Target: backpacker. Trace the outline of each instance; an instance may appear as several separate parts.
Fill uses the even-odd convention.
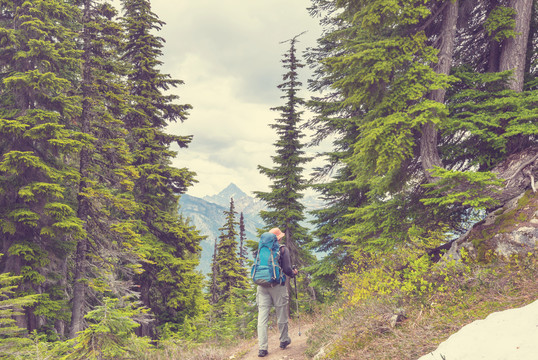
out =
[[[257,255],[251,270],[251,276],[255,284],[265,287],[271,287],[276,285],[285,283],[285,276],[279,264],[280,250],[281,245],[279,244],[275,234],[267,232],[261,235],[258,247]]]

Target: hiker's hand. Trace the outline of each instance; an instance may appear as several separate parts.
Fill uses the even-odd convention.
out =
[[[298,271],[295,267],[293,270],[294,275],[297,275],[298,273]]]

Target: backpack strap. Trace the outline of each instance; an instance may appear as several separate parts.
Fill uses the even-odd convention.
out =
[[[256,252],[256,258],[253,265],[253,272],[251,276],[254,277],[256,273],[257,267],[258,264],[259,266],[259,255],[260,251],[258,251],[261,249],[257,249],[259,250]]]
[[[283,244],[279,244],[279,248],[277,253],[279,266],[282,267],[281,262],[281,254],[282,250],[280,250],[284,247],[285,247],[287,246]]]
[[[270,258],[271,260],[273,272],[273,278],[276,279],[276,266],[280,266],[276,264],[275,263],[274,255],[273,253],[273,249],[271,248],[270,250],[271,256]],[[277,255],[279,255],[279,252],[277,252]],[[278,261],[277,262],[278,264]]]

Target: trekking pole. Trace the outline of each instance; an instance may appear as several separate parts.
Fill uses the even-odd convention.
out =
[[[298,325],[298,335],[301,336],[300,323],[299,311],[298,296],[297,288],[296,275],[294,278],[294,283],[296,298],[297,315]],[[297,267],[296,265],[292,265],[294,266],[292,267],[294,270],[298,268]]]

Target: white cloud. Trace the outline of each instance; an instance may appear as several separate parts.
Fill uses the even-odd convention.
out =
[[[162,71],[186,83],[171,91],[180,96],[180,103],[190,103],[193,107],[187,120],[183,123],[169,125],[168,131],[180,135],[194,135],[194,140],[187,149],[180,149],[174,163],[177,167],[186,167],[197,173],[198,183],[187,192],[195,196],[213,195],[232,182],[246,192],[258,190],[267,191],[269,182],[267,178],[258,173],[257,166],[261,165],[271,167],[276,135],[268,125],[275,122],[278,113],[269,109],[284,103],[277,85],[281,83],[284,70],[280,61],[284,52],[288,51],[288,44],[279,44],[306,30],[310,31],[301,37],[298,47],[300,53],[308,46],[313,46],[319,33],[316,20],[310,18],[306,9],[310,4],[310,0],[226,0],[207,0],[185,1],[153,0],[153,10],[166,24],[159,34],[165,41]]]

